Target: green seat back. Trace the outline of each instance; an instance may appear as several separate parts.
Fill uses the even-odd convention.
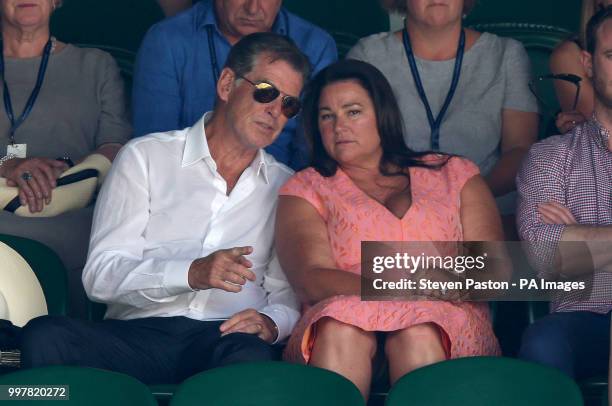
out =
[[[50,315],[65,315],[67,308],[67,272],[62,262],[56,253],[50,248],[39,242],[25,238],[0,234],[0,241],[8,245],[22,256],[32,269],[36,275],[41,285],[47,304],[48,311]]]
[[[458,405],[481,406],[508,406],[527,405],[550,406],[579,406],[583,405],[580,391],[575,382],[558,370],[544,366],[515,359],[498,357],[471,357],[446,361],[418,369],[404,376],[392,387],[387,399],[386,406],[410,405],[415,406],[437,406]]]
[[[156,0],[63,0],[63,6],[56,10],[51,19],[51,32],[61,40],[69,43],[98,44],[130,50],[134,52],[138,49],[145,33],[151,25],[164,18],[163,13]]]
[[[339,57],[342,58],[359,39],[368,35],[389,30],[389,16],[376,0],[337,0],[333,1],[323,0],[286,0],[282,3],[287,9],[329,32],[335,40],[338,48]]]
[[[285,405],[298,406],[355,406],[364,405],[363,399],[357,388],[347,379],[330,371],[313,367],[282,362],[257,362],[236,364],[203,372],[188,379],[179,386],[170,403],[171,406],[190,406],[196,404],[235,406]]]
[[[80,367],[58,366],[22,370],[0,376],[0,385],[43,385],[47,386],[62,385],[69,385],[69,401],[46,400],[18,401],[18,405],[27,405],[40,406],[49,405],[53,406],[62,405],[104,406],[110,405],[117,406],[157,406],[155,400],[146,385],[127,375],[98,369]]]
[[[466,19],[467,25],[483,23],[500,23],[504,22],[541,24],[561,27],[572,32],[577,32],[580,22],[581,0],[514,0],[510,1],[490,0],[477,0],[476,5]]]

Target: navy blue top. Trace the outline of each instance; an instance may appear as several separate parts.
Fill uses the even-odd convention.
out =
[[[226,61],[231,45],[219,30],[212,0],[202,0],[185,12],[151,26],[143,41],[136,62],[132,103],[135,136],[139,136],[154,132],[169,131],[192,126],[208,111],[213,109],[216,96],[216,87],[208,41],[207,26],[213,26],[214,45],[220,71]],[[328,33],[295,15],[281,8],[272,28],[273,32],[289,36],[308,57],[312,65],[314,74],[337,59],[337,49],[334,41]],[[308,164],[308,149],[301,131],[297,131],[297,118],[290,119],[278,138],[267,150],[278,160],[296,169],[301,169]]]

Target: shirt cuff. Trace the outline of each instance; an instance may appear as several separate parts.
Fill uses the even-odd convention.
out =
[[[188,272],[193,261],[189,260],[178,260],[174,261],[170,261],[166,265],[166,270],[164,271],[164,275],[162,283],[164,288],[167,292],[169,296],[175,296],[184,293],[197,291],[190,287],[188,280]]]
[[[278,335],[276,339],[272,344],[276,344],[282,341],[290,335],[300,316],[299,312],[289,307],[279,304],[272,304],[260,309],[259,312],[269,317],[276,325],[278,329]]]

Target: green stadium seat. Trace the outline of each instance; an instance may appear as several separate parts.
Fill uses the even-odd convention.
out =
[[[150,26],[164,18],[163,13],[156,0],[63,0],[63,6],[56,10],[51,19],[51,32],[61,41],[77,44],[103,44],[107,46],[116,47],[136,52],[146,32]]]
[[[48,313],[51,315],[65,315],[67,308],[67,277],[66,270],[62,262],[55,252],[45,245],[39,242],[25,238],[0,234],[0,241],[12,248],[22,256],[32,269],[36,275],[42,288],[47,304]]]
[[[579,406],[583,404],[579,388],[571,379],[558,370],[536,364],[510,358],[496,357],[470,357],[441,362],[418,369],[402,377],[392,388],[387,398],[386,406],[396,406],[409,404],[413,406],[440,406],[444,405],[497,406],[533,405],[544,406]]]
[[[488,0],[478,0],[475,7],[467,17],[465,22],[469,25],[484,23],[522,23],[543,24],[561,27],[572,32],[578,31],[580,21],[581,0],[516,0],[510,1]]]
[[[69,400],[63,401],[39,399],[35,400],[21,400],[16,403],[20,405],[44,406],[48,405],[55,406],[59,404],[66,405],[99,406],[157,406],[156,402],[146,385],[127,375],[98,369],[78,367],[60,366],[47,367],[23,370],[0,376],[0,385],[18,386],[23,385],[39,385],[50,386],[65,385],[69,387]]]
[[[241,406],[278,405],[305,406],[355,406],[364,405],[363,399],[357,388],[347,379],[330,371],[313,367],[282,362],[256,362],[236,364],[203,372],[188,379],[180,385],[170,402],[170,406],[188,406],[204,403],[208,405]]]
[[[336,41],[340,58],[342,58],[359,39],[372,34],[389,30],[389,16],[376,0],[337,0],[333,1],[321,0],[286,0],[282,3],[287,9],[296,14],[324,29],[332,35]]]

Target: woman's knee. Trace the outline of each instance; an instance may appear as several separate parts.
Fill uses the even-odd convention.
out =
[[[433,323],[422,323],[400,330],[389,333],[385,343],[385,353],[388,356],[398,349],[402,351],[408,351],[411,349],[417,349],[421,350],[425,347],[429,347],[437,349],[442,348],[442,341],[439,327]]]
[[[322,346],[339,351],[349,350],[354,353],[358,349],[364,351],[372,357],[375,355],[377,346],[375,333],[367,331],[355,326],[341,322],[332,318],[327,317],[318,321],[316,327],[316,337],[315,346]]]

